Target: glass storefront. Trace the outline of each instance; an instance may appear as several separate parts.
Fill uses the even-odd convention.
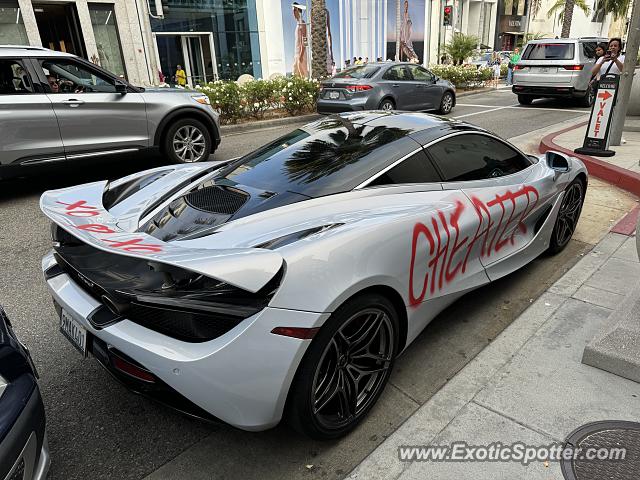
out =
[[[162,73],[169,79],[174,76],[177,64],[181,64],[188,77],[188,83],[192,85],[204,81],[209,81],[215,78],[236,80],[241,74],[250,74],[257,78],[262,77],[255,0],[167,0],[168,10],[164,12],[164,19],[151,19],[152,29],[156,36]]]
[[[109,71],[117,75],[126,76],[120,41],[116,21],[114,9],[113,5],[107,4],[89,4],[88,6],[94,33],[99,59],[99,65]]]
[[[17,1],[4,1],[0,0],[0,44],[7,44],[28,45],[29,43],[23,21],[22,14]]]

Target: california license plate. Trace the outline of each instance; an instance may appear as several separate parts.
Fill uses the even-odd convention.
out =
[[[555,67],[538,67],[535,73],[540,73],[544,74],[551,73],[557,73],[557,68]]]
[[[334,91],[330,91],[332,92],[329,92],[329,98],[332,99],[338,99],[339,97],[339,92]]]
[[[69,313],[62,309],[60,319],[60,331],[81,354],[86,357],[87,355],[87,330],[75,320]]]

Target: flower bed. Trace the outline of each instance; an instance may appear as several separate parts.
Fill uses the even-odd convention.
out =
[[[477,88],[482,86],[493,78],[493,69],[484,67],[478,68],[474,65],[439,65],[430,65],[429,69],[436,75],[443,79],[448,80],[454,84],[458,88]]]
[[[267,113],[280,113],[294,116],[314,111],[319,88],[319,82],[295,77],[287,78],[281,77],[271,80],[255,80],[242,84],[232,81],[217,81],[195,88],[208,96],[213,107],[220,112],[222,123],[236,123],[242,119],[263,119]]]

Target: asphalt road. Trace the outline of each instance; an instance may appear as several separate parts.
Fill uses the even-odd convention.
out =
[[[49,439],[53,461],[50,479],[136,479],[145,477],[173,459],[172,463],[155,473],[151,478],[340,478],[347,473],[511,322],[535,298],[566,270],[588,246],[574,240],[561,255],[552,258],[542,257],[514,275],[466,296],[437,318],[399,360],[383,397],[364,424],[344,440],[331,443],[312,442],[281,426],[265,433],[246,433],[224,425],[213,425],[189,419],[126,391],[92,360],[83,360],[58,332],[58,320],[41,278],[40,259],[50,248],[48,223],[38,209],[39,195],[47,189],[107,178],[115,178],[153,165],[161,160],[156,156],[131,156],[115,162],[84,168],[78,166],[35,178],[0,182],[0,300],[5,306],[22,340],[30,347],[41,376],[41,386],[47,410]],[[579,116],[586,111],[566,102],[543,101],[528,107],[519,107],[515,98],[507,89],[460,98],[452,115],[492,130],[506,139]],[[295,127],[288,126],[226,136],[214,158],[220,160],[244,154]]]

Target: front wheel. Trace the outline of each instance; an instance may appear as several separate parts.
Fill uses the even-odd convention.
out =
[[[306,353],[292,385],[288,408],[288,420],[295,429],[315,439],[329,439],[341,437],[349,432],[363,419],[379,398],[388,380],[398,348],[398,316],[392,304],[385,297],[375,294],[365,294],[349,301],[336,310],[313,340]]]
[[[171,163],[193,163],[203,161],[207,161],[212,150],[212,144],[211,135],[203,123],[195,119],[189,118],[184,118],[178,120],[169,127],[165,134],[163,142],[163,151]]]
[[[439,113],[444,115],[450,113],[453,107],[454,102],[454,98],[452,92],[445,92],[442,97],[439,110]]]
[[[585,194],[585,186],[580,179],[574,179],[565,190],[564,197],[558,213],[552,234],[548,251],[549,253],[554,254],[558,253],[564,249],[571,239],[577,225],[580,216]]]

